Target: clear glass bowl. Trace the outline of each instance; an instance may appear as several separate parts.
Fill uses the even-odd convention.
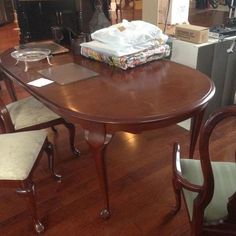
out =
[[[23,71],[27,72],[28,70],[28,62],[34,62],[39,61],[45,59],[47,59],[48,64],[51,65],[52,65],[50,61],[49,57],[51,53],[51,50],[47,49],[33,48],[28,48],[26,49],[22,49],[14,51],[11,54],[11,56],[17,60],[16,63],[17,64],[21,61],[25,63],[25,70]]]
[[[33,48],[30,48],[26,49],[22,49],[12,52],[11,55],[14,58],[18,61],[32,62],[41,60],[47,58],[48,58],[51,53],[52,52],[48,49]]]

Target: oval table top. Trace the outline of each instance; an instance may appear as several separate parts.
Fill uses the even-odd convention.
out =
[[[10,49],[1,54],[1,67],[6,72],[15,80],[25,87],[28,91],[60,114],[77,119],[107,124],[122,124],[145,123],[171,119],[174,117],[178,120],[197,109],[211,99],[214,94],[215,88],[213,82],[205,75],[198,71],[176,63],[166,60],[161,60],[148,63],[126,71],[98,62],[79,56],[74,56],[69,53],[54,56],[51,61],[54,66],[72,62],[76,63],[98,73],[99,75],[88,79],[82,80],[64,85],[60,85],[55,82],[46,86],[38,88],[27,84],[29,82],[42,77],[37,70],[50,67],[46,60],[29,63],[29,68],[28,72],[24,72],[24,63],[20,62],[15,66],[16,60],[9,55],[15,49]]]

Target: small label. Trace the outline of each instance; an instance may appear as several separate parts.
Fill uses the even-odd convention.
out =
[[[118,26],[118,28],[117,26],[118,30],[122,32],[126,30],[127,29],[123,26]]]

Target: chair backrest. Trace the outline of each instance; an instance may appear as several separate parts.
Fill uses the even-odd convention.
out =
[[[230,117],[236,117],[236,106],[234,105],[235,106],[230,106],[223,108],[219,110],[213,114],[211,116],[207,121],[204,126],[201,130],[199,142],[200,161],[201,163],[202,170],[204,182],[203,183],[203,190],[204,188],[203,194],[201,198],[201,205],[205,206],[206,207],[211,200],[214,192],[214,179],[212,167],[209,146],[210,148],[210,138],[213,131],[216,126],[223,120]],[[235,188],[235,193],[233,196],[229,196],[228,211],[229,212],[228,217],[228,221],[234,222],[236,225],[236,190]]]
[[[0,97],[0,125],[2,133],[10,133],[15,131],[14,126],[11,119],[10,115],[2,99]]]
[[[231,223],[236,223],[236,191],[229,199],[228,205],[227,206],[228,210],[228,214],[227,221]]]
[[[236,117],[236,106],[228,106],[217,111],[208,119],[202,128],[200,134],[199,143],[200,161],[188,159],[181,160],[180,155],[180,145],[176,143],[174,146],[173,159],[173,183],[176,199],[176,212],[180,209],[181,201],[180,192],[183,193],[189,214],[191,225],[191,235],[197,236],[202,235],[202,232],[216,232],[222,235],[232,235],[232,231],[236,236],[236,163],[223,161],[217,162],[211,160],[210,151],[210,139],[214,129],[224,119],[232,117]]]

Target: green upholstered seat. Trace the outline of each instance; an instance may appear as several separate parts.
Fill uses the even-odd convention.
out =
[[[204,217],[205,222],[215,221],[224,218],[228,213],[227,208],[228,198],[234,194],[236,187],[236,164],[232,162],[211,162],[213,171],[215,185],[213,198],[205,210]],[[181,163],[182,175],[190,182],[198,185],[202,185],[203,179],[202,171],[200,162],[197,160],[185,159],[181,159]],[[196,197],[197,193],[192,192],[185,189],[183,191],[190,217],[190,221],[192,219],[193,201]]]
[[[11,119],[14,126],[15,130],[17,130],[36,125],[54,120],[60,118],[58,115],[49,109],[39,101],[31,96],[12,103],[6,106],[10,114]]]
[[[46,138],[47,134],[46,130],[39,130],[37,131],[30,131],[17,133],[3,134],[0,135],[0,180],[25,180],[28,176],[38,156],[41,149]]]

